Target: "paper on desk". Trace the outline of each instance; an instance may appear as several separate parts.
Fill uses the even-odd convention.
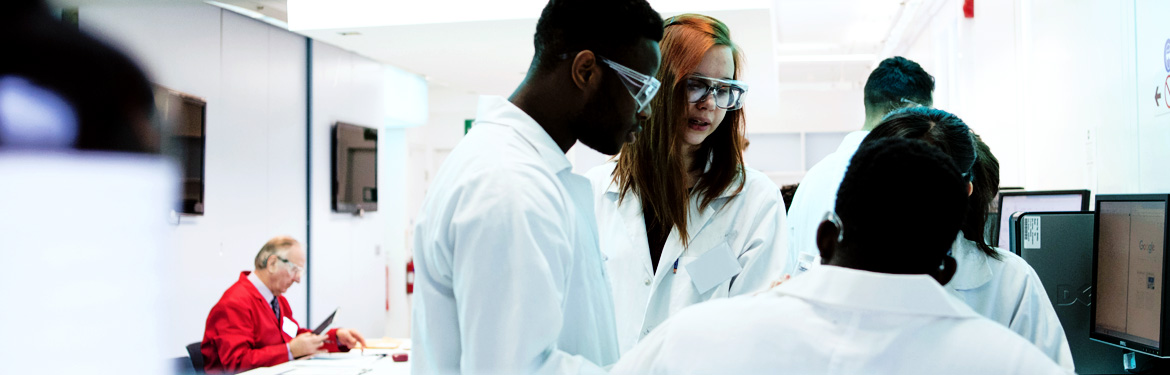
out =
[[[341,368],[294,368],[292,369],[281,373],[278,375],[358,375],[368,372],[368,369]]]
[[[367,344],[366,349],[397,349],[401,344],[402,346],[402,341],[396,339],[390,338],[383,338],[379,339],[367,340]]]
[[[355,350],[347,352],[332,352],[315,354],[307,359],[314,360],[329,360],[348,359],[359,358],[364,356],[362,352]]]
[[[323,367],[352,368],[364,368],[385,357],[381,355],[361,355],[361,353],[326,353],[330,355],[318,354],[308,359],[295,361],[292,363],[297,367],[312,367],[316,368]],[[335,356],[331,354],[347,354],[344,356]]]

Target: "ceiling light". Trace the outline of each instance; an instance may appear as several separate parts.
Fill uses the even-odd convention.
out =
[[[285,21],[265,15],[255,10],[250,9],[217,1],[205,0],[205,3],[215,6],[252,18],[278,27],[284,29],[289,29],[288,25]],[[263,9],[262,5],[259,9]]]

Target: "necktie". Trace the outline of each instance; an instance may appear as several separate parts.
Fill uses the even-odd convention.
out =
[[[272,308],[278,323],[280,323],[281,317],[280,310],[277,297],[274,297],[271,302],[270,304]]]

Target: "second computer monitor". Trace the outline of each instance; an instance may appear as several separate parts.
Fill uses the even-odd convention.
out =
[[[1165,277],[1166,259],[1164,247],[1167,234],[1167,205],[1170,201],[1170,195],[1101,195],[1097,196],[1093,272],[1093,290],[1090,314],[1090,337],[1095,340],[1150,355],[1165,358],[1169,356],[1170,342],[1167,336],[1166,281]]]
[[[1010,248],[1009,227],[1012,214],[1019,212],[1047,212],[1070,211],[1084,211],[1088,209],[1089,195],[1089,190],[1061,190],[1057,191],[1013,191],[1001,193],[998,206],[1000,211],[996,243],[998,247],[1005,250]]]

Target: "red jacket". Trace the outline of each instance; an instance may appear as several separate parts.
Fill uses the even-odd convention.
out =
[[[211,310],[207,319],[201,352],[204,357],[205,371],[209,373],[237,373],[260,367],[269,367],[288,361],[290,352],[286,344],[293,338],[282,330],[282,322],[278,323],[271,307],[248,278],[250,271],[243,271],[237,282],[230,287]],[[278,297],[282,317],[290,320],[297,328],[296,335],[312,330],[302,328],[292,317],[292,311],[284,296]],[[337,344],[336,328],[328,331],[328,337],[323,348],[332,352],[349,350]]]

